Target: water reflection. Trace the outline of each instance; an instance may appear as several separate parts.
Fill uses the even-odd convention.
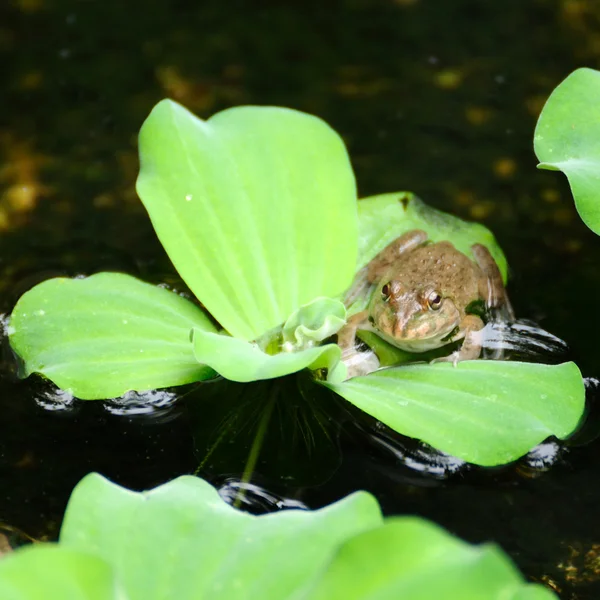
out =
[[[218,493],[224,501],[245,511],[255,514],[260,514],[277,511],[285,509],[296,509],[309,510],[308,506],[299,500],[285,497],[268,490],[255,483],[246,482],[233,478],[227,478],[218,488]]]
[[[510,360],[516,360],[528,362],[540,362],[552,364],[556,364],[570,359],[568,345],[561,339],[540,327],[533,321],[522,319],[512,322],[494,320],[487,323],[481,333],[482,349],[482,358],[494,359],[499,358]]]
[[[535,447],[517,463],[517,473],[526,477],[536,477],[552,468],[566,452],[567,450],[564,444],[553,438],[551,438],[539,444]]]
[[[402,481],[406,483],[425,485],[429,484],[434,485],[436,481],[444,480],[458,473],[469,469],[470,465],[462,460],[437,450],[425,443],[418,440],[400,435],[380,422],[370,418],[366,417],[353,423],[346,433],[350,435],[354,442],[359,443],[365,451],[373,468],[393,481]]]
[[[241,480],[255,482],[257,477],[268,479],[269,486],[282,484],[287,489],[318,485],[329,479],[339,466],[341,458],[337,441],[342,423],[348,418],[345,403],[335,394],[314,382],[309,373],[302,372],[286,377],[243,384],[220,379],[200,383],[186,398],[185,404],[191,427],[198,464],[197,474],[213,482],[225,475],[238,474]]]
[[[41,408],[47,411],[55,412],[62,411],[66,411],[72,409],[77,401],[70,392],[57,388],[51,384],[47,384],[43,390],[33,396],[34,402]]]
[[[157,422],[166,423],[178,417],[178,411],[174,410],[176,401],[182,395],[175,392],[164,390],[152,390],[144,392],[136,392],[132,391],[128,392],[122,397],[103,402],[103,408],[109,413],[113,415],[124,416],[148,417]]]

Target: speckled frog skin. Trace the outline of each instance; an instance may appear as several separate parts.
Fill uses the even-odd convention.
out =
[[[338,335],[338,342],[343,350],[354,347],[356,329],[372,330],[388,342],[401,349],[416,353],[428,351],[462,339],[461,348],[444,359],[455,361],[479,358],[481,346],[475,333],[485,326],[480,316],[468,313],[468,308],[478,301],[488,308],[504,306],[508,315],[513,316],[497,265],[485,246],[478,244],[472,246],[475,262],[458,250],[448,241],[428,243],[426,232],[416,229],[406,233],[389,245],[366,266],[366,276],[369,283],[375,286],[368,309],[353,316]]]

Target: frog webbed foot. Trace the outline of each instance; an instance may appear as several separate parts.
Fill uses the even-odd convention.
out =
[[[345,365],[347,369],[348,378],[367,375],[380,368],[380,363],[376,354],[371,350],[365,351],[361,351],[354,347],[342,351],[342,361]]]

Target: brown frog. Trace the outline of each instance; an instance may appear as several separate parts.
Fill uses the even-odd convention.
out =
[[[462,339],[461,347],[443,360],[457,361],[478,358],[482,349],[477,334],[485,324],[477,314],[469,314],[469,309],[478,303],[488,308],[503,308],[507,320],[514,318],[497,264],[485,246],[478,244],[472,246],[475,262],[458,250],[448,241],[428,243],[426,232],[414,229],[402,235],[383,250],[365,268],[367,280],[374,288],[368,309],[353,316],[338,334],[338,343],[346,354],[355,346],[356,329],[371,330],[394,346],[410,352],[425,352]]]

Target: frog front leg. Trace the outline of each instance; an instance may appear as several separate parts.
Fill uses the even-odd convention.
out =
[[[365,375],[379,368],[379,360],[373,351],[363,352],[359,352],[356,347],[356,333],[357,329],[371,329],[368,319],[368,311],[363,311],[350,317],[347,322],[337,334],[338,344],[342,351],[342,361],[346,365],[348,377],[352,377]]]
[[[337,333],[337,343],[343,351],[354,348],[356,344],[356,330],[362,325],[368,324],[368,311],[365,310],[355,314],[350,317],[345,324]]]
[[[466,315],[460,324],[460,332],[465,334],[460,348],[456,350],[447,356],[436,359],[432,362],[451,362],[455,365],[461,361],[478,359],[481,353],[482,345],[481,332],[484,326],[482,319],[475,315]]]

